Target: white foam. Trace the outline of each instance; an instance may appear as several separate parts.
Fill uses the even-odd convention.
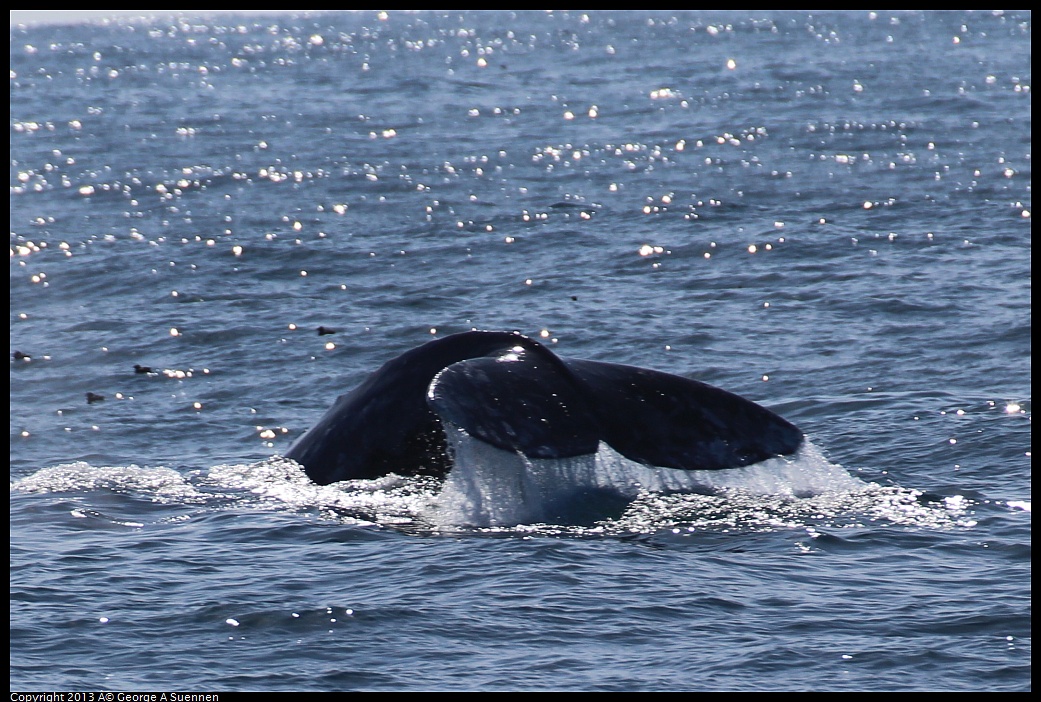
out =
[[[165,467],[144,468],[136,465],[120,466],[96,466],[80,461],[41,469],[32,475],[11,482],[11,490],[36,493],[89,491],[103,489],[115,492],[141,494],[160,500],[189,500],[200,495],[185,477],[176,471]]]
[[[792,457],[777,457],[748,467],[718,471],[687,471],[651,467],[630,461],[603,443],[595,454],[565,459],[534,459],[495,448],[469,437],[465,432],[450,426],[448,433],[455,466],[443,482],[435,478],[388,475],[374,480],[353,480],[322,486],[310,482],[299,463],[277,456],[255,463],[219,465],[206,470],[179,472],[165,467],[93,466],[82,461],[47,468],[11,483],[11,492],[46,493],[122,492],[163,504],[190,504],[216,509],[242,509],[309,514],[340,523],[438,531],[483,530],[551,534],[604,534],[793,529],[841,528],[883,524],[923,528],[966,528],[974,526],[973,502],[959,495],[924,502],[920,491],[862,481],[830,461],[809,441]],[[1009,502],[1010,509],[1029,509],[1029,502]],[[85,498],[84,509],[90,512],[91,498]]]
[[[281,509],[288,508],[303,511],[318,510],[325,516],[343,522],[357,524],[406,524],[412,522],[417,511],[428,502],[433,493],[430,479],[411,479],[392,474],[373,480],[353,480],[318,486],[308,478],[300,465],[289,459],[275,456],[270,459],[252,464],[224,465],[212,467],[203,480],[219,489],[245,490],[250,493],[250,503],[266,508]]]

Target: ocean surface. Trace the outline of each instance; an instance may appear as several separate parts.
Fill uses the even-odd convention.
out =
[[[220,15],[10,28],[10,135],[10,689],[22,691],[449,690],[1022,691],[1031,689],[1031,14],[1025,11],[380,12],[250,16]],[[429,340],[472,329],[520,330],[561,355],[654,368],[717,385],[767,406],[801,427],[808,439],[797,456],[706,476],[633,465],[603,447],[594,459],[598,481],[618,486],[626,501],[546,519],[524,490],[478,491],[482,469],[530,471],[543,485],[569,487],[569,461],[523,462],[461,438],[450,479],[390,477],[318,487],[281,454],[343,394],[390,358]]]

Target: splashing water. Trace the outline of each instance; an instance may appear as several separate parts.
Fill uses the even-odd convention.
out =
[[[602,442],[596,454],[560,459],[531,459],[519,453],[510,453],[472,439],[460,428],[448,428],[454,464],[432,515],[433,521],[442,524],[464,524],[482,527],[546,522],[571,523],[582,506],[595,507],[599,503],[609,512],[620,503],[632,501],[644,493],[695,492],[713,492],[737,484],[766,493],[795,490],[796,482],[784,479],[792,463],[784,459],[773,459],[757,466],[729,471],[683,471],[650,467],[630,461]]]
[[[450,532],[462,530],[594,534],[793,529],[825,525],[837,528],[879,523],[937,529],[972,526],[970,501],[959,495],[934,502],[923,501],[920,491],[862,481],[830,461],[809,441],[792,457],[778,457],[746,467],[722,471],[687,471],[651,467],[628,460],[603,443],[595,454],[563,459],[535,459],[494,448],[451,426],[448,432],[455,466],[444,482],[433,478],[390,475],[374,480],[353,480],[322,486],[312,483],[297,463],[277,456],[256,463],[220,465],[186,474],[167,468],[93,466],[80,462],[46,468],[11,484],[12,493],[115,493],[142,497],[154,503],[309,513],[344,524]]]
[[[440,526],[461,525],[483,528],[535,524],[589,525],[610,533],[652,532],[664,529],[766,529],[793,528],[810,522],[849,525],[882,519],[895,523],[949,528],[967,507],[964,500],[937,508],[919,503],[921,492],[867,483],[849,474],[842,466],[829,462],[809,440],[794,456],[775,458],[738,469],[718,471],[687,471],[652,467],[630,461],[602,442],[596,454],[564,459],[532,459],[495,448],[475,440],[458,428],[448,429],[455,464],[441,492],[424,516]]]

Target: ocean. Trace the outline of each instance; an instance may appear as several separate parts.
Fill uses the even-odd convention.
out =
[[[340,11],[250,16],[211,14],[11,27],[10,310],[11,691],[650,691],[1020,691],[1031,690],[1031,15],[1029,11]],[[532,473],[547,489],[568,488],[574,465],[505,459],[463,436],[449,479],[394,476],[318,487],[281,454],[341,396],[386,361],[422,343],[472,329],[521,331],[561,356],[648,367],[712,384],[769,407],[806,433],[799,454],[708,476],[636,465],[600,446],[596,479],[625,492],[623,504],[549,516],[521,489],[481,493],[473,476],[488,468]]]

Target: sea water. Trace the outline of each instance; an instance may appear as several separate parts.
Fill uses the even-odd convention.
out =
[[[10,28],[11,690],[881,690],[1030,690],[1031,13],[879,11],[357,12],[201,15]],[[387,360],[430,339],[473,328],[523,331],[562,356],[645,366],[715,384],[773,409],[807,433],[800,453],[731,472],[693,474],[632,464],[605,446],[593,456],[537,462],[451,435],[459,468],[444,481],[396,476],[317,487],[283,453],[335,400]]]

